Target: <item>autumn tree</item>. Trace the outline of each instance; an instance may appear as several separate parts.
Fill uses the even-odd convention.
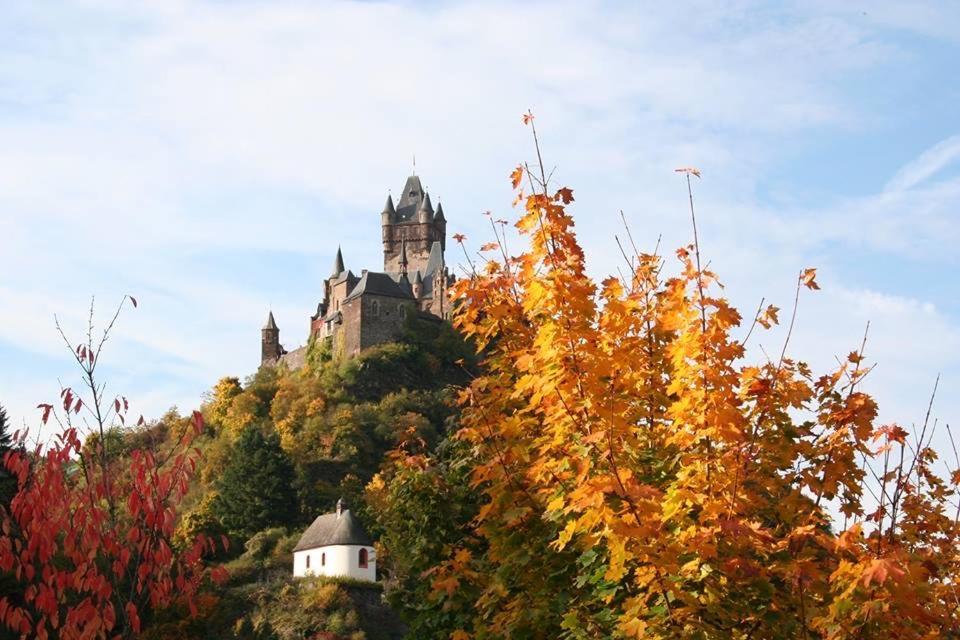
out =
[[[105,434],[129,420],[129,405],[126,397],[108,395],[97,374],[105,343],[125,301],[137,306],[134,298],[126,297],[100,336],[95,336],[92,304],[86,339],[76,346],[60,331],[81,372],[83,391],[63,387],[57,404],[40,404],[43,424],[58,424],[59,432],[48,446],[38,444],[29,451],[13,449],[4,454],[4,467],[17,479],[17,492],[3,516],[0,538],[0,569],[14,574],[22,597],[0,599],[0,622],[23,637],[76,639],[134,638],[155,610],[177,602],[194,610],[195,596],[206,572],[199,557],[215,543],[199,536],[176,553],[171,544],[179,503],[187,491],[198,459],[191,443],[204,426],[199,412],[168,446],[145,446],[121,457],[107,455]],[[83,447],[82,436],[96,436],[94,446]],[[24,445],[28,434],[19,432],[14,441]]]
[[[936,425],[927,418],[913,435],[899,425],[876,425],[877,404],[864,390],[866,338],[835,369],[819,376],[790,352],[790,341],[803,294],[818,287],[815,269],[799,270],[785,341],[769,358],[753,363],[745,350],[750,336],[778,322],[778,307],[762,305],[743,333],[740,314],[723,298],[717,275],[705,267],[697,236],[692,182],[700,173],[692,168],[678,170],[689,200],[694,242],[676,252],[673,264],[657,252],[639,252],[630,235],[617,242],[624,258],[624,274],[595,283],[586,273],[586,258],[574,232],[571,189],[551,189],[536,144],[538,163],[519,166],[511,176],[522,211],[516,225],[528,244],[519,256],[509,254],[502,221],[490,219],[495,240],[480,249],[491,257],[478,265],[464,252],[472,272],[455,286],[455,325],[481,349],[484,371],[461,392],[462,426],[457,436],[473,448],[472,484],[482,495],[479,511],[464,539],[428,572],[436,602],[458,606],[464,592],[477,592],[473,614],[451,637],[686,638],[952,638],[958,633],[957,472],[946,480],[935,473],[936,452],[929,445]],[[564,597],[565,611],[551,620],[551,598]],[[571,568],[553,570],[561,553],[572,557]],[[530,612],[547,612],[537,627]]]

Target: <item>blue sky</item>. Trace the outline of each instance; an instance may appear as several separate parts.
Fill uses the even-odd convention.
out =
[[[248,375],[259,363],[259,328],[272,307],[287,347],[300,345],[339,243],[352,269],[379,267],[379,212],[388,190],[399,190],[416,154],[418,171],[435,200],[442,200],[451,228],[479,244],[486,240],[484,210],[512,217],[508,172],[533,152],[519,114],[532,107],[556,181],[575,188],[578,230],[596,277],[617,270],[612,241],[623,208],[640,243],[650,249],[660,234],[669,249],[688,242],[691,236],[682,180],[672,169],[693,164],[704,172],[695,187],[703,251],[746,316],[762,298],[788,309],[798,269],[816,265],[823,291],[802,297],[793,351],[821,370],[857,346],[867,320],[872,322],[867,358],[879,363],[866,385],[880,400],[884,421],[920,420],[936,374],[943,375],[934,415],[949,422],[960,416],[960,289],[957,280],[960,204],[960,9],[949,3],[713,3],[502,3],[124,2],[105,0],[41,3],[12,1],[0,22],[0,221],[4,266],[0,273],[0,399],[17,425],[37,426],[36,404],[57,398],[59,380],[74,385],[76,377],[52,324],[54,312],[79,337],[91,294],[102,319],[126,292],[139,297],[140,308],[123,314],[105,357],[110,388],[131,398],[135,411],[156,417],[172,404],[189,410],[220,375]],[[761,335],[754,357],[778,348],[783,328]]]

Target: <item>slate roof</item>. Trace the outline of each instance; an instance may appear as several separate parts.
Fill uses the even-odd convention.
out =
[[[335,285],[340,283],[346,280],[349,281],[356,281],[356,277],[351,271],[347,270],[348,271],[343,271],[336,275],[336,277],[332,284]]]
[[[270,310],[267,321],[263,329],[270,330],[279,330],[276,324],[272,312]]]
[[[412,297],[410,293],[403,288],[390,274],[378,272],[372,272],[368,271],[362,276],[357,284],[344,300],[351,300],[365,294],[377,295],[407,299]]]
[[[335,260],[335,264],[333,270],[333,275],[338,275],[342,273],[345,269],[341,249],[338,245],[338,248]]]
[[[373,542],[359,521],[353,517],[349,509],[344,509],[339,516],[335,513],[324,514],[316,518],[301,537],[293,551],[298,551],[333,545],[373,546]]]
[[[412,220],[416,220],[416,215],[424,196],[424,191],[418,176],[414,175],[407,178],[401,197],[397,204],[396,211],[397,215],[396,218],[399,222]]]

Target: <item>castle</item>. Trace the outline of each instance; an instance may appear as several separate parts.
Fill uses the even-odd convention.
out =
[[[397,205],[389,194],[381,216],[384,271],[361,270],[359,277],[345,267],[342,251],[338,249],[332,273],[324,282],[323,297],[309,323],[309,338],[328,341],[334,353],[350,357],[371,346],[396,340],[413,314],[440,321],[449,317],[449,303],[445,296],[454,279],[445,262],[446,221],[441,203],[434,210],[428,193],[424,191],[419,176],[409,176]],[[288,352],[281,346],[278,327],[271,311],[261,335],[261,367],[282,363],[294,370],[304,365],[307,346]]]

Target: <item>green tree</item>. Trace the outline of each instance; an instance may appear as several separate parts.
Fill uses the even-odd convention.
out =
[[[291,524],[297,514],[297,501],[294,485],[294,470],[288,458],[281,448],[279,436],[274,431],[266,435],[256,426],[248,426],[241,433],[234,447],[234,454],[217,483],[218,493],[215,504],[215,511],[226,529],[232,533],[247,539],[253,534],[270,526]]]
[[[6,469],[4,465],[0,464],[0,502],[4,507],[8,506],[17,489],[15,480]],[[9,422],[5,409],[0,404],[0,462],[6,453],[12,446],[13,442],[12,435],[9,431]]]

